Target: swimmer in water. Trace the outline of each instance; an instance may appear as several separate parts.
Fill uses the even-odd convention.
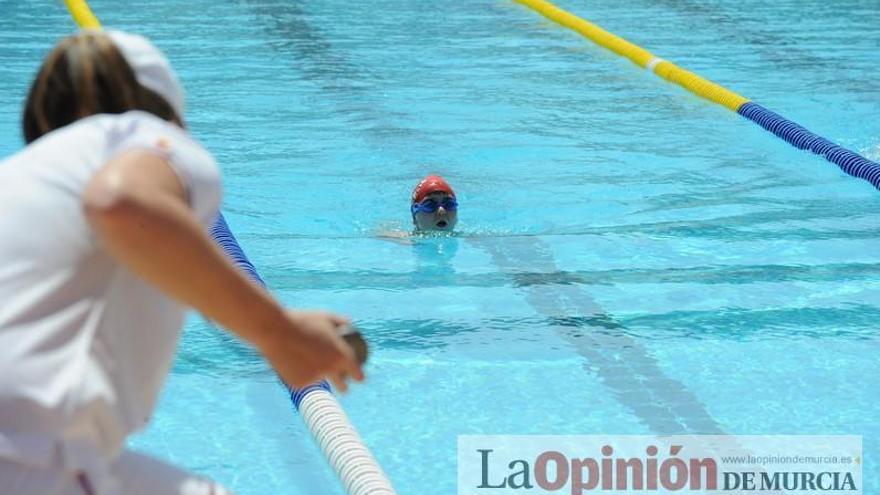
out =
[[[419,182],[414,189],[411,198],[411,211],[415,232],[452,232],[457,222],[457,203],[455,193],[449,184],[441,177],[437,175],[429,175]]]

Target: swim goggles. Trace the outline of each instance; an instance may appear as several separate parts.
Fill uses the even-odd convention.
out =
[[[458,204],[456,200],[450,197],[439,202],[433,199],[427,199],[419,203],[413,203],[411,207],[412,214],[420,213],[432,213],[437,211],[441,206],[448,211],[453,211],[457,209]]]

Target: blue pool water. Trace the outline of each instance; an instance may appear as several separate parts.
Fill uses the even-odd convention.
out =
[[[880,233],[880,193],[819,157],[795,149],[740,116],[699,99],[506,0],[456,2],[239,0],[233,2],[156,0],[121,9],[119,1],[93,0],[92,7],[106,25],[144,32],[168,53],[189,91],[189,123],[195,135],[217,155],[225,175],[224,213],[241,243],[274,292],[292,306],[330,308],[352,316],[374,346],[368,381],[341,401],[400,493],[454,494],[457,434],[636,434],[717,433],[750,434],[852,434],[864,436],[866,493],[880,491],[880,364]],[[880,3],[863,1],[653,0],[559,0],[557,4],[872,159],[880,159],[880,89],[875,68],[880,39]],[[242,495],[343,493],[282,390],[256,353],[193,316],[152,426],[132,441],[135,446],[215,477]],[[19,149],[18,123],[21,100],[42,54],[73,26],[60,6],[0,0],[0,155]],[[405,244],[377,239],[377,231],[408,228],[408,194],[417,179],[432,171],[448,176],[461,202],[459,237]]]

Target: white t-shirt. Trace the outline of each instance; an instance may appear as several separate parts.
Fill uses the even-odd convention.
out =
[[[81,194],[92,177],[114,156],[135,148],[149,150],[167,159],[187,190],[192,210],[207,230],[217,215],[221,196],[219,171],[212,156],[180,128],[146,113],[135,111],[120,115],[96,115],[49,133],[0,164],[0,456],[38,466],[47,466],[55,455],[68,460],[80,457],[78,449],[93,450],[104,457],[111,458],[121,450],[127,435],[146,424],[172,361],[186,309],[134,275],[101,248],[84,215]]]

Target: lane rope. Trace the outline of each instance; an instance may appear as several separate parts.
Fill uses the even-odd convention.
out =
[[[300,414],[326,458],[350,495],[396,495],[387,476],[363,441],[333,394],[329,384],[325,381],[300,389],[294,389],[286,385],[291,401]],[[211,229],[211,235],[238,267],[256,282],[266,286],[258,273],[241,248],[221,213]]]
[[[605,30],[598,26],[558,7],[546,0],[512,0],[529,8],[556,23],[580,34],[598,45],[630,60],[637,65],[703,98],[725,107],[756,123],[797,148],[810,151],[825,158],[836,165],[847,174],[867,181],[880,191],[880,164],[834,143],[730,90],[655,55],[643,48]]]

